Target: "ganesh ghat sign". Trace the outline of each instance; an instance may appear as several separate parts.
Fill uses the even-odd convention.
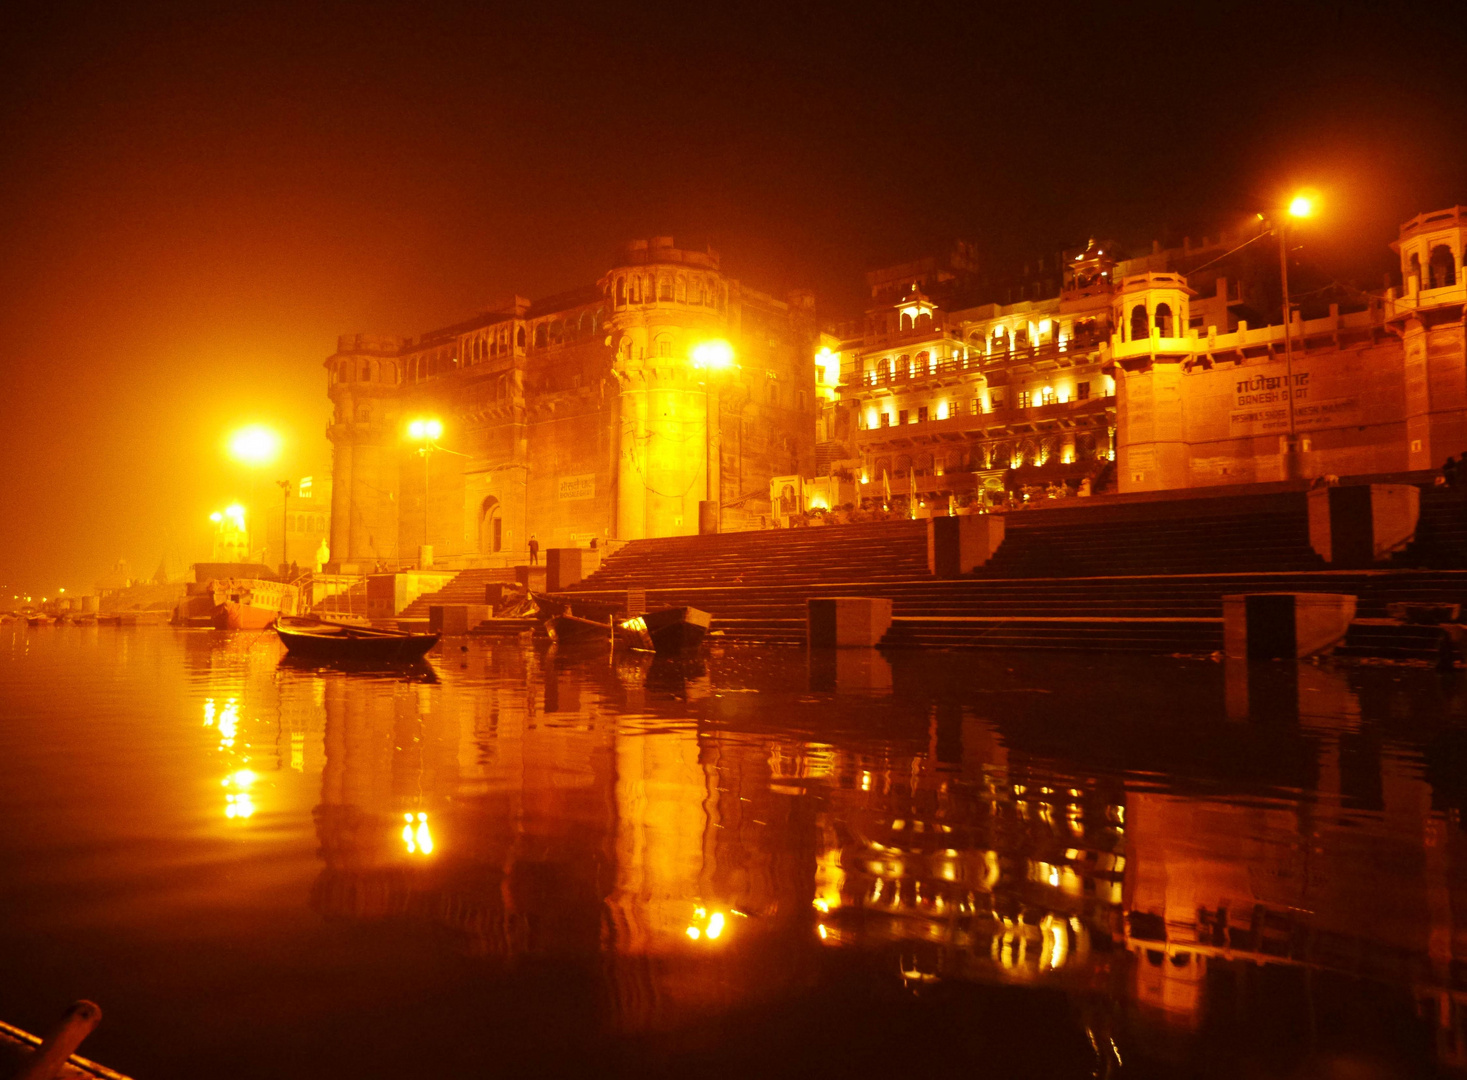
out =
[[[1311,372],[1294,372],[1291,381],[1284,373],[1274,374],[1258,373],[1239,378],[1234,382],[1229,418],[1230,434],[1234,436],[1262,435],[1287,432],[1289,425],[1289,395],[1292,390],[1295,429],[1319,428],[1356,422],[1359,407],[1358,398],[1321,398],[1311,383]]]

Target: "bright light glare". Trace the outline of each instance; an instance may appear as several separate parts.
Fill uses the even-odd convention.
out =
[[[412,439],[422,441],[434,441],[442,435],[443,429],[441,422],[435,419],[417,419],[410,422],[408,429],[408,434]]]
[[[711,370],[726,370],[734,366],[734,350],[728,342],[720,339],[704,342],[694,347],[691,355],[695,367]]]
[[[280,453],[282,442],[279,436],[273,431],[261,425],[250,425],[232,434],[229,445],[229,452],[236,460],[249,465],[267,465],[276,460]]]
[[[1300,194],[1289,203],[1288,211],[1291,216],[1297,218],[1306,218],[1312,215],[1314,208],[1313,200],[1309,196]]]

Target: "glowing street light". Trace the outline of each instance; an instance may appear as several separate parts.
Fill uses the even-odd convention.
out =
[[[429,455],[436,448],[436,441],[443,433],[443,424],[436,418],[426,417],[412,420],[408,425],[407,432],[409,438],[422,444],[417,451],[422,456],[424,465],[423,532],[423,537],[420,549],[420,566],[425,569],[429,564],[429,508],[428,504],[429,484]]]
[[[1311,217],[1315,210],[1315,200],[1309,193],[1299,192],[1289,203],[1284,214],[1278,215],[1273,227],[1279,241],[1283,311],[1284,346],[1286,366],[1285,388],[1287,405],[1287,430],[1284,449],[1286,479],[1293,479],[1301,473],[1295,415],[1295,389],[1292,374],[1292,315],[1288,276],[1288,228],[1290,219],[1301,220]]]
[[[735,353],[730,343],[720,338],[700,343],[694,347],[691,354],[694,368],[715,371],[727,370],[735,366]]]
[[[691,351],[692,366],[707,373],[711,377],[705,378],[705,422],[706,444],[705,472],[706,484],[706,503],[711,509],[711,532],[721,532],[721,479],[719,475],[719,465],[721,458],[721,433],[720,428],[719,387],[712,375],[732,370],[737,366],[734,349],[727,340],[713,339],[696,344]],[[700,505],[699,532],[705,531],[705,512]]]
[[[279,457],[282,446],[282,440],[278,434],[269,428],[262,425],[251,425],[240,429],[231,436],[229,442],[229,453],[236,460],[246,465],[261,466],[271,464]]]

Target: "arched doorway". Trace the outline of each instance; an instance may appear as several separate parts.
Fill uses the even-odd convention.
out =
[[[482,500],[480,515],[479,550],[481,554],[501,553],[503,540],[501,507],[497,499],[491,495]]]

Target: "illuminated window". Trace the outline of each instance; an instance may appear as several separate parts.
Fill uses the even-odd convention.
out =
[[[880,414],[881,416],[881,427],[885,428],[891,426],[892,416],[891,412],[884,412]]]
[[[1078,382],[1076,389],[1076,400],[1088,400],[1090,395],[1090,382]]]
[[[1040,399],[1041,404],[1048,405],[1055,403],[1056,399],[1056,392],[1053,387],[1046,387],[1042,388]]]
[[[1017,407],[1023,409],[1031,407],[1032,401],[1032,394],[1030,390],[1021,390],[1018,394]]]

